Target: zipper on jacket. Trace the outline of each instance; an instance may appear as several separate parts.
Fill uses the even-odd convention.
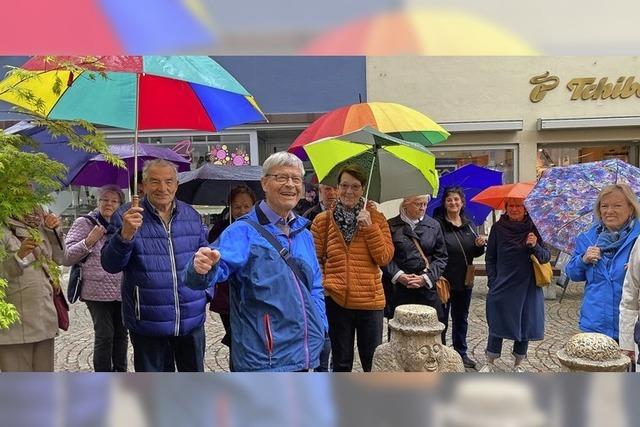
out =
[[[308,344],[308,322],[304,296],[301,289],[301,285],[293,271],[291,269],[290,273],[296,285],[299,295],[301,303],[304,325],[303,345],[305,353],[305,365],[306,369],[309,369],[310,361],[309,351]],[[292,242],[290,236],[288,236],[288,249],[291,255],[292,253]],[[313,301],[311,299],[311,290],[309,290],[309,304],[313,304]]]
[[[274,344],[273,336],[270,321],[270,317],[268,313],[265,313],[263,317],[265,341],[266,350],[268,354],[269,358],[269,364],[271,367],[272,361],[272,356],[273,352]]]
[[[136,320],[141,320],[140,306],[139,289],[139,288],[136,284],[134,289],[135,295],[135,314]]]
[[[161,222],[167,234],[169,247],[169,252],[171,263],[173,285],[174,297],[174,305],[176,317],[174,328],[174,336],[179,336],[180,314],[179,298],[178,289],[177,272],[176,263],[174,255],[174,251],[171,236],[171,227],[174,216],[172,215],[168,225],[166,225],[162,218],[158,214],[154,212],[155,214]]]
[[[178,285],[176,263],[174,254],[174,250],[172,242],[171,225],[172,225],[173,217],[172,217],[167,227],[165,227],[168,235],[169,251],[171,262],[174,296],[174,300],[176,317],[175,326],[175,336],[179,336],[180,316],[180,309],[179,300]]]

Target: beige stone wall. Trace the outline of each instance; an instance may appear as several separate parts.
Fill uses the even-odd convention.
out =
[[[457,122],[523,119],[524,129],[518,132],[464,133],[454,134],[445,144],[519,144],[519,180],[524,181],[534,179],[537,143],[582,143],[597,142],[614,143],[640,140],[640,128],[609,128],[545,131],[537,131],[538,118],[558,118],[632,116],[640,116],[640,98],[634,95],[626,99],[571,100],[572,91],[566,87],[570,79],[583,77],[608,78],[608,82],[615,83],[620,76],[637,76],[635,80],[640,86],[640,57],[367,57],[367,96],[369,101],[399,102],[424,113],[438,122]],[[534,86],[528,82],[531,78],[547,71],[559,78],[558,87],[546,93],[543,100],[537,103],[530,102],[529,95]]]

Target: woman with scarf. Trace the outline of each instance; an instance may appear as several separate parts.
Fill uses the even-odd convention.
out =
[[[534,255],[540,263],[549,262],[550,252],[546,249],[536,228],[526,211],[522,199],[509,198],[505,202],[506,212],[492,227],[489,235],[485,259],[489,288],[486,301],[486,315],[489,332],[486,351],[487,363],[479,372],[496,372],[495,360],[501,356],[503,339],[514,340],[513,353],[515,360],[513,372],[525,372],[522,362],[526,359],[529,341],[544,339],[544,297],[541,288],[536,285],[534,272],[530,256]]]
[[[436,282],[444,271],[448,258],[446,245],[441,228],[438,222],[425,214],[429,195],[406,197],[400,205],[399,215],[388,221],[395,250],[393,259],[383,270],[383,279],[391,301],[387,301],[388,317],[392,318],[396,307],[405,304],[419,304],[431,306],[436,310],[439,320],[446,324],[444,317],[443,306],[437,294],[436,287]]]
[[[620,309],[624,282],[631,251],[640,232],[640,206],[632,189],[626,183],[606,186],[599,194],[594,207],[595,224],[588,230],[577,237],[574,253],[566,268],[567,275],[574,281],[586,281],[580,315],[579,326],[582,331],[602,333],[616,340],[623,336],[625,331],[619,331]],[[633,351],[633,340],[630,346],[621,348]]]
[[[110,274],[103,269],[100,260],[102,248],[106,241],[106,234],[111,217],[124,201],[124,193],[116,185],[105,185],[98,190],[98,208],[87,215],[79,217],[73,223],[66,237],[66,256],[68,265],[81,263],[83,282],[79,298],[86,303],[94,325],[94,342],[93,363],[95,372],[127,372],[127,362],[128,336],[122,318],[121,286],[122,274]]]
[[[380,268],[390,262],[393,257],[394,249],[388,225],[383,215],[370,204],[365,207],[363,196],[367,182],[366,174],[358,165],[344,166],[338,176],[338,201],[333,209],[322,212],[313,220],[312,231],[318,257],[322,270],[334,372],[350,372],[353,366],[354,354],[354,338],[357,333],[358,352],[364,372],[370,371],[375,348],[382,343],[383,321],[383,310],[385,306],[385,298],[381,280]]]
[[[58,332],[58,318],[53,299],[53,292],[61,292],[59,264],[64,262],[64,249],[59,229],[60,221],[53,213],[46,214],[40,209],[19,219],[13,217],[0,227],[0,249],[6,252],[0,263],[0,276],[7,279],[6,301],[15,305],[21,319],[6,329],[0,329],[0,372],[52,372],[54,368],[54,339]]]

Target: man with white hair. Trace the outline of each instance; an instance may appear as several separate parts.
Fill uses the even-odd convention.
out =
[[[125,204],[112,216],[109,240],[102,248],[101,263],[105,271],[113,274],[123,272],[122,295],[124,325],[129,329],[134,352],[135,371],[173,371],[177,367],[178,371],[204,371],[206,292],[191,290],[184,285],[181,274],[195,250],[207,244],[205,228],[197,211],[187,204],[175,199],[178,183],[176,165],[165,160],[153,160],[146,163],[143,169],[144,196],[138,208]]]
[[[213,245],[198,250],[185,272],[185,284],[194,289],[205,289],[223,281],[230,282],[230,312],[232,335],[231,358],[235,371],[307,371],[318,366],[320,354],[328,327],[325,311],[322,277],[312,236],[307,227],[308,220],[295,214],[293,210],[303,193],[303,164],[297,157],[289,153],[281,152],[272,155],[264,162],[261,182],[266,198],[255,205],[252,211],[229,226]]]

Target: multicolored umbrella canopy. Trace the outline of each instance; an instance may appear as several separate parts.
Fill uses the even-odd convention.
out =
[[[103,155],[95,155],[88,161],[84,165],[75,175],[71,181],[71,185],[82,185],[94,187],[98,187],[109,184],[115,184],[122,188],[128,188],[130,183],[130,179],[133,175],[134,165],[134,144],[115,144],[109,146],[109,151],[114,155],[125,161],[126,169],[117,167],[107,162]],[[145,161],[156,159],[162,159],[170,161],[176,165],[179,172],[188,171],[190,168],[190,162],[169,148],[161,147],[157,147],[151,144],[138,144],[138,152],[137,157],[138,169],[142,169]]]
[[[355,20],[325,33],[310,42],[300,53],[307,55],[361,55],[370,56],[403,55],[537,55],[538,53],[533,47],[519,36],[496,24],[471,14],[458,11],[432,9],[412,10],[408,9],[379,14]]]
[[[505,210],[505,199],[519,199],[524,200],[531,191],[535,183],[515,183],[513,184],[507,184],[491,186],[482,191],[472,198],[471,201],[483,204],[494,209]]]
[[[84,54],[88,52],[99,52],[106,54],[136,53],[141,54],[190,50],[210,47],[214,44],[213,27],[208,9],[201,0],[169,1],[145,0],[130,1],[126,0],[84,0],[61,3],[48,0],[30,0],[11,3],[4,11],[4,18],[0,30],[0,39],[14,41],[3,46],[2,53],[20,55],[26,52],[53,52],[69,54]],[[24,31],[27,20],[31,31]]]
[[[314,168],[320,183],[336,186],[340,169],[347,164],[359,164],[369,175],[366,198],[379,202],[391,200],[413,195],[435,194],[439,188],[434,155],[421,145],[404,141],[385,134],[370,127],[366,127],[357,131],[337,137],[326,138],[304,146],[305,151]]]
[[[132,130],[169,129],[188,129],[210,131],[219,131],[231,126],[266,120],[254,99],[238,81],[216,62],[207,56],[106,56],[93,58],[81,57],[56,57],[52,60],[41,56],[30,59],[22,68],[33,71],[42,71],[38,76],[21,82],[15,73],[0,82],[0,99],[28,110],[37,112],[51,119],[69,120],[82,119],[97,124]],[[16,85],[31,92],[43,102],[37,107],[12,91],[4,92],[7,88]],[[60,70],[60,64],[72,63],[88,69],[77,74],[67,70]],[[59,95],[52,91],[57,79],[63,83]],[[105,72],[104,78],[97,73]]]
[[[465,215],[469,217],[476,225],[481,225],[486,219],[492,209],[485,205],[472,201],[472,198],[485,189],[494,185],[500,185],[502,182],[502,172],[493,170],[472,164],[467,164],[449,173],[440,176],[439,183],[440,188],[435,199],[429,202],[427,212],[432,217],[435,209],[441,206],[441,199],[444,190],[449,187],[459,187],[463,190],[466,202],[464,207]]]
[[[337,109],[325,114],[312,123],[309,127],[298,136],[288,150],[302,159],[307,160],[303,147],[307,144],[324,138],[337,136],[353,132],[368,126],[394,137],[426,146],[434,145],[446,140],[449,135],[447,131],[425,115],[402,104],[381,102],[371,102],[348,105]]]
[[[546,170],[524,202],[528,212],[545,241],[564,252],[572,253],[575,245],[575,240],[578,235],[591,227],[595,220],[593,212],[597,198],[601,190],[608,185],[624,183],[629,185],[636,194],[640,194],[640,169],[620,160],[615,159],[604,161],[579,164],[563,167],[554,167]]]

